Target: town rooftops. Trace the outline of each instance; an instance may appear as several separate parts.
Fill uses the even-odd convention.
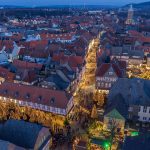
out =
[[[14,79],[15,75],[15,74],[9,71],[9,70],[2,67],[0,67],[0,77],[7,79],[5,80],[12,81]]]
[[[45,105],[58,108],[66,109],[69,101],[69,99],[64,91],[51,90],[43,88],[36,87],[34,86],[30,86],[19,84],[7,82],[5,82],[0,85],[0,96],[6,97],[19,100],[24,101]]]
[[[23,121],[15,120],[9,120],[2,124],[0,124],[0,140],[7,141],[23,148],[30,149],[34,149],[35,144],[38,137],[39,133],[44,127],[40,125]]]

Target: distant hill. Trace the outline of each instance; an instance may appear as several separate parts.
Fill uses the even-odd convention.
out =
[[[10,9],[17,8],[25,8],[27,7],[21,6],[17,6],[13,5],[15,6],[11,5],[0,5],[0,9],[5,9],[6,8]]]
[[[61,8],[59,9],[66,8],[71,8],[69,7],[74,8],[82,8],[80,9],[84,8],[84,5],[71,5],[73,6],[67,5],[53,5],[39,6],[17,6],[13,5],[15,6],[9,5],[0,5],[0,9],[5,9],[6,8],[10,9],[19,8],[38,8],[36,9],[42,8],[40,9],[45,8],[55,8],[55,9],[59,8],[57,9]],[[117,6],[113,5],[86,5],[85,7],[89,9],[97,9],[104,8],[109,9],[110,8],[114,8]]]
[[[150,9],[150,1],[148,2],[136,3],[132,3],[133,7],[139,9]],[[128,6],[132,4],[127,4],[129,5],[125,5],[124,8],[130,7]]]

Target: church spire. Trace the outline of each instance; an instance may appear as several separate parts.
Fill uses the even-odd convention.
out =
[[[129,9],[128,10],[128,14],[126,22],[127,25],[133,25],[134,23],[133,14],[134,16],[134,10],[132,4],[131,4]]]

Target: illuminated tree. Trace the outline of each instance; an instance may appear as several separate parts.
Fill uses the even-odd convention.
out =
[[[150,79],[150,71],[146,71],[141,74],[140,75],[139,77],[145,79]]]
[[[11,102],[7,102],[5,106],[6,117],[9,119],[18,119],[19,121],[21,114],[20,116],[20,112],[19,105],[18,107],[15,103]]]
[[[0,105],[0,120],[2,120],[6,117],[5,108],[4,104],[2,102]]]
[[[46,112],[34,109],[33,109],[30,107],[22,107],[12,102],[2,103],[1,101],[0,106],[0,120],[16,119],[18,120],[22,119],[26,121],[26,120],[30,122],[35,122],[51,128],[55,126],[55,128],[57,123],[57,126],[63,126],[64,117],[63,117]]]
[[[91,116],[91,118],[95,119],[99,117],[98,116],[96,105],[94,105],[92,109]]]
[[[66,118],[64,121],[64,126],[68,126],[69,124],[69,122]]]
[[[103,93],[99,93],[98,96],[98,100],[97,104],[102,107],[104,105],[105,95]]]
[[[98,103],[96,104],[101,107],[104,105],[105,96],[104,93],[100,92],[101,93],[97,92],[93,95],[93,100]]]

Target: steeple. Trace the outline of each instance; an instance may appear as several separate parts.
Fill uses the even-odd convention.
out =
[[[132,4],[131,4],[129,9],[128,10],[128,14],[127,19],[125,23],[128,25],[132,25],[135,24],[134,21],[133,17],[134,13],[134,10]]]
[[[131,3],[129,11],[135,11],[133,9],[133,5]]]

